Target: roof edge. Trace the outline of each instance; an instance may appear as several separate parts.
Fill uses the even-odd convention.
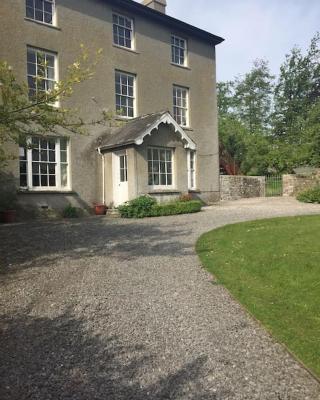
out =
[[[215,46],[223,42],[225,39],[187,23],[153,9],[133,0],[103,0],[117,7],[122,7],[149,17],[161,23],[174,28],[179,29],[187,33],[212,44]]]

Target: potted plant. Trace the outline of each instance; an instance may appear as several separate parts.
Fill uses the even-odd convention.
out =
[[[94,209],[95,215],[105,215],[107,210],[107,206],[105,204],[97,203],[92,204],[94,205]]]

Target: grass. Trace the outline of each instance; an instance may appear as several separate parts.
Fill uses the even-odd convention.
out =
[[[243,223],[228,226],[215,230],[203,235],[196,244],[197,251],[204,266],[216,277],[217,281],[223,285],[247,308],[250,313],[258,319],[277,340],[283,343],[308,367],[320,378],[320,220],[320,216],[307,216],[305,217],[281,218]]]

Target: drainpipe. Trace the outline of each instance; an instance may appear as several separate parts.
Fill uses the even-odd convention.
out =
[[[102,158],[102,204],[105,204],[105,158],[104,154],[101,153],[101,149],[102,148],[98,147],[98,152]]]

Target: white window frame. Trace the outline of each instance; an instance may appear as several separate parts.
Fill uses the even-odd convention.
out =
[[[147,151],[147,171],[148,187],[152,190],[163,190],[167,189],[172,190],[175,186],[175,171],[174,167],[175,163],[174,150],[173,148],[164,147],[152,146],[148,146]],[[149,174],[155,172],[149,172],[149,162],[153,162],[153,151],[155,150],[160,152],[161,150],[170,151],[171,155],[171,170],[172,170],[171,174],[167,172],[167,165],[166,168],[166,172],[165,174],[166,176],[170,174],[172,176],[172,180],[171,185],[164,185],[160,184],[161,181],[160,176],[161,175],[160,168],[160,160],[159,161],[159,171],[157,174],[159,175],[159,185],[154,184],[154,183],[150,185],[149,180]],[[150,149],[152,152],[152,160],[149,160],[149,156],[148,155]],[[169,161],[165,161],[166,165]],[[167,181],[167,176],[166,179]]]
[[[43,16],[42,20],[36,18],[36,9],[35,4],[36,0],[25,0],[26,16],[26,18],[39,23],[50,26],[57,26],[57,18],[56,13],[57,15],[56,8],[56,0],[44,0],[43,2],[43,6],[42,10]],[[45,13],[44,8],[44,4],[47,3],[51,3],[52,5],[52,21],[51,23],[44,20]],[[27,8],[34,10],[33,11],[33,18],[32,16],[28,16],[27,12]],[[32,5],[31,8],[28,4],[29,2],[33,4]]]
[[[71,160],[70,139],[63,137],[36,137],[40,139],[51,140],[55,140],[55,180],[56,186],[33,186],[33,176],[32,163],[37,162],[41,163],[41,161],[33,161],[32,156],[32,137],[27,138],[27,148],[20,147],[20,151],[22,151],[22,148],[26,151],[26,159],[27,181],[27,186],[20,186],[20,189],[38,192],[49,191],[54,191],[65,192],[71,190]],[[62,163],[61,159],[61,150],[60,143],[61,139],[66,140],[67,146],[67,161]],[[67,185],[62,187],[61,183],[61,164],[67,164]]]
[[[181,127],[183,127],[187,128],[190,126],[189,109],[190,104],[189,95],[189,88],[176,85],[173,85],[173,114],[174,118]],[[179,96],[177,96],[177,91],[181,91],[181,95],[184,91],[185,95],[185,103],[186,101],[185,107],[182,103],[183,99],[183,95]],[[179,121],[178,115],[177,111],[180,110],[181,114],[181,121]],[[185,120],[185,124],[183,124],[182,117],[182,116],[184,112]]]
[[[196,152],[193,150],[189,150],[187,154],[188,172],[188,189],[191,190],[196,190],[197,184],[196,175],[197,165]],[[193,162],[193,169],[191,163],[191,162]],[[192,159],[193,157],[193,161]]]
[[[128,182],[128,157],[127,153],[125,153],[119,155],[119,166],[120,178],[120,182],[123,183]],[[123,168],[121,165],[121,160],[123,157]],[[122,172],[124,175],[124,179],[122,179]]]
[[[115,106],[117,115],[122,118],[127,119],[131,119],[135,118],[137,114],[136,105],[136,75],[127,72],[116,70],[115,73],[115,102],[116,102]],[[121,109],[122,108],[118,109],[117,98],[117,96],[124,97],[128,99],[130,99],[129,98],[133,100],[133,116],[128,115],[128,105],[126,114],[124,114],[120,113]],[[122,94],[122,89],[123,89],[121,81],[123,75],[126,79],[131,78],[133,78],[133,96],[128,95],[128,94]],[[117,74],[121,75],[120,76],[120,93],[117,92]],[[127,92],[128,93],[129,89],[129,86],[125,84]]]
[[[172,33],[171,38],[171,60],[172,64],[180,66],[187,67],[188,65],[188,44],[186,39],[178,36]],[[183,52],[183,62],[180,62],[181,57],[181,53],[178,58],[179,58],[178,63],[175,59],[175,50],[178,49],[179,53]],[[181,42],[183,42],[183,45],[181,45]]]
[[[54,86],[59,80],[58,56],[56,52],[41,49],[37,48],[27,45],[27,81],[28,89],[30,89],[28,81],[29,77],[35,79],[39,76],[37,73],[39,65],[37,62],[38,54],[41,54],[45,56],[45,57],[50,56],[54,58],[54,79],[53,79],[46,77],[44,79],[45,81],[52,82]],[[36,63],[34,64],[36,68],[36,74],[34,75],[29,73],[28,68],[28,51],[34,52],[35,54],[36,59]],[[58,100],[52,104],[52,106],[57,107],[59,107],[59,102]],[[31,96],[30,98],[29,96],[30,100],[32,100]],[[46,74],[47,76],[47,72],[46,70]]]
[[[125,49],[135,50],[135,37],[134,22],[133,18],[120,14],[116,12],[112,12],[112,25],[113,33],[112,31],[113,39],[113,45],[121,47]],[[119,28],[124,29],[125,33],[126,31],[130,33],[130,37],[131,47],[125,45],[127,44],[121,45],[120,43],[116,43],[119,42],[120,37],[119,32]],[[120,25],[119,22],[119,18],[123,18],[125,23],[124,25]],[[118,23],[114,22],[114,17],[118,17]],[[126,26],[126,21],[130,23],[131,27]],[[126,40],[126,36],[125,34],[123,38],[125,42]],[[115,31],[115,26],[117,29],[117,34]]]

